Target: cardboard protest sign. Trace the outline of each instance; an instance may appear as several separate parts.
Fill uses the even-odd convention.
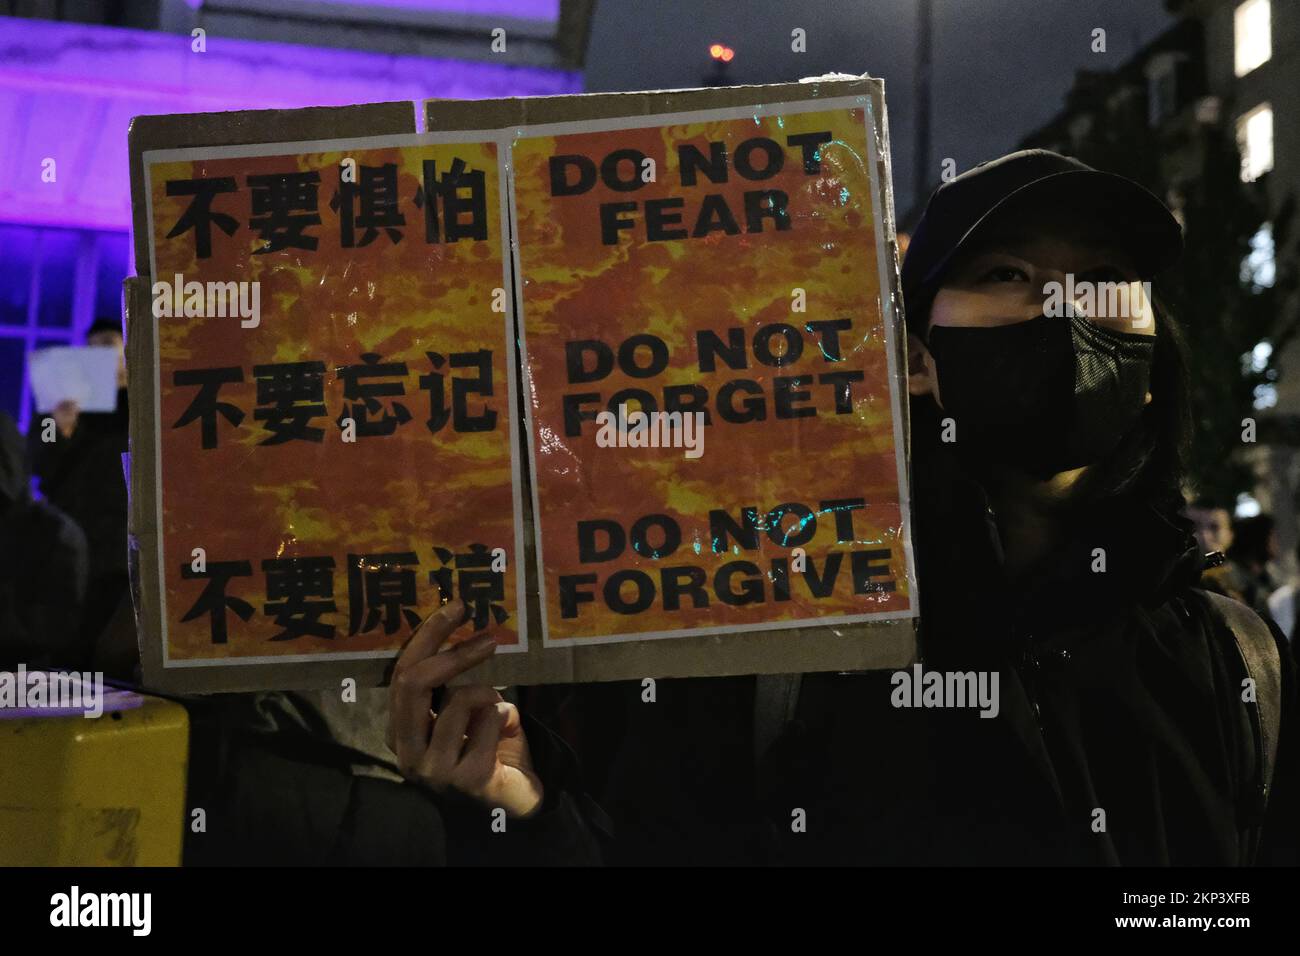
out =
[[[503,646],[497,656],[461,679],[491,685],[897,667],[914,661],[916,597],[908,534],[902,348],[882,84],[865,77],[766,87],[425,103],[426,134],[413,134],[404,104],[136,119],[131,136],[137,262],[150,270],[126,284],[132,430],[131,573],[147,684],[174,692],[377,684],[416,621],[447,596],[466,597]],[[642,444],[636,413],[673,410],[693,417],[661,442]]]
[[[873,136],[867,97],[849,98],[529,127],[518,131],[510,154],[526,374],[544,643],[596,643],[838,624],[915,616],[898,377]]]
[[[231,676],[233,665],[277,665],[275,684],[290,664],[300,676],[322,661],[350,661],[351,673],[374,679],[422,618],[448,596],[464,596],[507,654],[527,647],[521,568],[522,522],[504,194],[497,144],[490,133],[465,133],[146,151],[142,157],[150,235],[150,367],[142,370],[142,348],[132,343],[133,371],[146,373],[152,394],[153,463],[136,485],[151,491],[156,514],[156,578],[142,583],[159,589],[158,656],[145,655],[147,675],[169,686],[267,686],[259,674]],[[207,682],[176,678],[167,671],[211,668]],[[141,328],[138,288],[132,327]]]

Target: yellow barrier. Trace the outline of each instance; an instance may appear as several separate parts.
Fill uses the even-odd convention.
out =
[[[20,711],[0,709],[0,866],[176,866],[181,862],[189,720],[184,707],[166,699],[109,691],[107,711],[98,717],[58,716],[35,709]]]

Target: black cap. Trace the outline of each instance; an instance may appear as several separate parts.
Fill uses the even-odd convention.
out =
[[[902,269],[903,300],[909,316],[927,317],[933,295],[957,252],[991,218],[1014,201],[1044,205],[1060,204],[1064,215],[1079,209],[1115,228],[1116,240],[1129,249],[1141,279],[1147,280],[1175,263],[1182,252],[1181,226],[1162,201],[1138,183],[1122,176],[1097,170],[1076,159],[1040,149],[1019,151],[981,164],[941,185],[932,195],[908,245]]]

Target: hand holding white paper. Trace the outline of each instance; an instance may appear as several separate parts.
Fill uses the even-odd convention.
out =
[[[115,349],[87,346],[56,346],[31,353],[29,364],[32,388],[38,412],[52,412],[62,401],[75,401],[82,412],[111,412],[117,407],[117,374],[120,357]]]

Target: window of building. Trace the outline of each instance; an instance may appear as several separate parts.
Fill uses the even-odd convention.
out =
[[[1184,59],[1182,55],[1170,51],[1154,55],[1145,65],[1147,88],[1148,124],[1155,127],[1175,115],[1179,107],[1179,76],[1180,66]]]
[[[1244,76],[1270,59],[1271,55],[1271,0],[1247,0],[1236,7],[1234,20],[1235,72],[1238,77]]]
[[[1242,160],[1241,177],[1244,182],[1253,182],[1263,175],[1272,170],[1274,161],[1273,140],[1273,113],[1270,105],[1262,104],[1238,118],[1236,126],[1237,138]]]
[[[1071,118],[1068,125],[1070,140],[1073,145],[1069,152],[1074,152],[1080,143],[1087,139],[1095,125],[1094,116],[1089,113],[1082,113]]]
[[[1275,243],[1271,223],[1264,223],[1250,241],[1251,252],[1243,260],[1241,274],[1242,281],[1257,291],[1274,286],[1276,278]]]
[[[1149,104],[1149,123],[1155,127],[1173,115],[1176,108],[1176,71],[1170,67],[1157,75],[1150,81]]]
[[[1246,492],[1238,493],[1233,515],[1237,518],[1245,518],[1258,516],[1262,511],[1262,507],[1259,501],[1253,496]]]
[[[1205,125],[1218,125],[1220,121],[1222,102],[1218,96],[1204,96],[1196,101],[1194,112],[1197,123]]]
[[[26,356],[35,349],[53,345],[81,344],[87,328],[98,318],[121,318],[120,299],[122,283],[128,272],[128,236],[123,232],[38,227],[0,222],[0,247],[6,251],[6,268],[0,271],[0,408],[12,415],[22,431],[27,429],[33,412]]]
[[[1273,356],[1274,349],[1271,341],[1263,340],[1254,346],[1251,352],[1243,356],[1243,374],[1257,373],[1265,373]],[[1253,405],[1256,410],[1265,410],[1275,407],[1278,401],[1277,386],[1271,380],[1257,384],[1253,391]]]

